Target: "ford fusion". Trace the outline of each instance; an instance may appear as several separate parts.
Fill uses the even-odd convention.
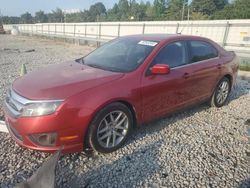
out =
[[[224,105],[235,82],[239,64],[235,53],[227,51],[211,40],[196,36],[153,34],[147,35],[136,35],[121,37],[105,44],[86,56],[77,60],[55,65],[29,73],[15,80],[9,89],[4,103],[5,119],[10,135],[18,144],[31,149],[47,152],[54,152],[62,146],[64,153],[81,152],[87,148],[91,148],[100,153],[107,153],[115,151],[123,145],[134,128],[154,119],[161,117],[194,104],[206,102],[215,107],[220,107]]]

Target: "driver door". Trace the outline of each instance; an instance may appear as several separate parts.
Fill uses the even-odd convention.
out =
[[[164,115],[170,112],[178,109],[191,102],[190,95],[192,91],[190,91],[190,84],[192,81],[188,76],[190,69],[188,66],[188,60],[187,45],[185,41],[178,41],[165,45],[157,55],[152,62],[150,66],[151,67],[157,64],[166,64],[170,66],[170,71],[168,74],[162,75],[151,74],[150,67],[147,74],[143,77],[142,82],[142,98],[143,114],[143,118],[146,122],[156,118]]]

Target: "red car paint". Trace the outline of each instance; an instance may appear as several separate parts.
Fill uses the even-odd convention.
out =
[[[56,65],[33,72],[15,80],[12,86],[14,91],[18,94],[28,99],[37,100],[53,100],[64,99],[64,101],[55,113],[49,115],[37,117],[22,117],[14,118],[5,107],[5,116],[12,138],[19,144],[28,148],[48,152],[52,152],[58,149],[63,145],[65,153],[78,152],[84,150],[84,143],[88,128],[92,119],[98,111],[108,104],[119,101],[124,103],[130,106],[136,118],[137,125],[147,122],[188,106],[207,100],[210,98],[219,80],[225,76],[229,77],[233,86],[236,78],[238,67],[238,62],[234,53],[228,52],[212,41],[208,39],[194,36],[176,35],[140,35],[128,36],[124,38],[154,41],[158,41],[159,43],[145,60],[136,70],[126,73],[112,72],[90,67],[82,64],[76,63],[74,61]],[[201,40],[209,43],[217,49],[218,53],[218,57],[203,61],[171,69],[169,73],[165,75],[147,75],[150,63],[164,46],[175,41],[189,41],[192,40]],[[58,135],[55,146],[51,147],[36,145],[28,136],[35,133],[49,133],[54,131]],[[17,138],[11,129],[16,131],[23,137],[22,141]],[[68,140],[59,139],[63,137],[73,137]]]

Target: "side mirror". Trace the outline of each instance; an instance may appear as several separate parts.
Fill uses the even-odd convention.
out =
[[[151,68],[150,69],[151,73],[154,74],[169,74],[170,70],[170,69],[169,65],[163,64],[157,64],[155,65]]]

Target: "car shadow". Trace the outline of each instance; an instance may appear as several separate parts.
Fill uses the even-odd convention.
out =
[[[128,140],[129,141],[125,144],[128,145],[135,141],[136,139],[141,138],[147,135],[153,134],[161,130],[169,127],[176,122],[177,122],[192,116],[195,114],[205,110],[207,110],[212,107],[210,107],[205,101],[205,103],[194,105],[190,107],[183,109],[180,111],[167,115],[166,116],[144,124],[136,127],[131,136],[132,138]],[[237,80],[237,81],[233,88],[225,105],[226,106],[230,104],[233,101],[241,97],[242,96],[249,94],[250,90],[250,84],[247,82],[241,80]]]
[[[86,187],[137,187],[144,183],[145,179],[152,176],[160,170],[162,170],[158,162],[159,160],[159,149],[163,143],[161,140],[151,143],[143,145],[138,149],[133,151],[129,155],[124,155],[116,160],[110,162],[106,162],[102,165],[95,168],[94,161],[86,161],[86,166],[89,166],[89,171],[83,173],[82,165],[73,169],[69,169],[69,165],[65,168],[58,169],[57,177],[63,176],[63,178],[68,181],[63,181],[58,178],[57,183],[57,187],[65,187],[69,186],[75,188]],[[109,155],[105,155],[102,157],[106,157]],[[102,183],[105,182],[105,184]]]
[[[250,188],[250,178],[247,178],[247,179],[240,183],[240,184],[239,188]]]

